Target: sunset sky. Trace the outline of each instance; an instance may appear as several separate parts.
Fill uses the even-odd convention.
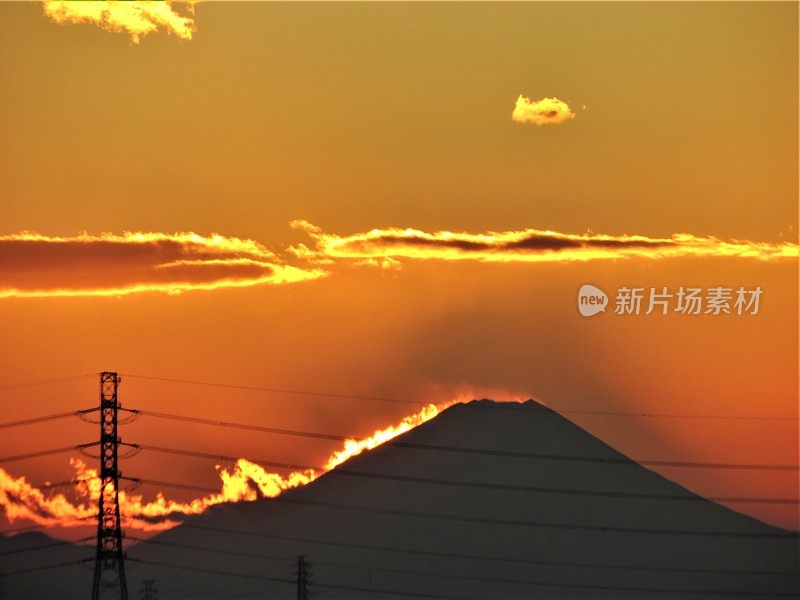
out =
[[[37,3],[0,3],[0,423],[97,405],[98,371],[259,387],[407,400],[412,403],[239,390],[122,376],[122,405],[213,419],[364,437],[432,404],[477,397],[514,400],[535,398],[560,411],[663,413],[716,418],[610,416],[563,412],[567,417],[632,458],[793,465],[798,463],[798,8],[796,3],[291,3],[202,3],[174,8],[194,26],[183,36],[162,26],[136,38],[87,23],[58,23]],[[123,427],[123,440],[304,465],[323,465],[339,442],[241,432],[145,418]],[[763,289],[758,315],[615,315],[612,297],[620,287],[717,287]],[[798,498],[797,471],[665,468],[659,471],[702,495]],[[0,431],[0,457],[92,441],[97,428],[74,419]],[[123,464],[123,473],[219,488],[216,462],[143,453]],[[34,483],[70,479],[73,453],[1,464],[7,475]],[[797,504],[737,504],[736,508],[782,527],[799,528]],[[577,310],[577,291],[588,282],[608,292],[612,306],[603,314],[584,319]],[[81,379],[17,388],[16,383],[84,374]],[[193,499],[198,493],[163,489],[167,498]],[[150,501],[158,489],[145,486],[136,491]],[[0,520],[0,531],[30,522]]]

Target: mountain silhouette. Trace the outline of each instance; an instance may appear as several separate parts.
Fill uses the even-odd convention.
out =
[[[426,423],[373,450],[357,456],[308,485],[282,494],[279,498],[219,505],[150,540],[130,546],[126,567],[132,598],[144,580],[155,579],[159,598],[295,598],[294,569],[300,554],[311,564],[308,588],[319,598],[699,598],[796,597],[800,591],[798,534],[773,527],[704,499],[636,463],[551,410],[535,402],[505,403],[482,400],[453,406]],[[8,598],[72,598],[69,594],[49,595],[56,586],[87,598],[92,573],[77,568],[7,578]],[[43,562],[39,556],[27,558],[33,564]]]

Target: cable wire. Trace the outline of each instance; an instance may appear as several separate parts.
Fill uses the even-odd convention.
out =
[[[387,442],[387,444],[397,447],[412,449],[473,454],[491,456],[569,461],[626,465],[631,466],[649,466],[693,468],[734,469],[749,470],[786,471],[798,471],[798,465],[747,464],[688,461],[646,460],[632,460],[625,458],[579,456],[520,452],[480,449],[405,442]]]
[[[754,470],[797,471],[799,465],[784,465],[728,463],[689,461],[650,460],[634,461],[624,458],[598,457],[516,452],[402,442],[389,440],[380,445],[422,450],[442,451],[506,457],[585,462],[634,466],[653,466],[683,468],[708,468]],[[213,420],[161,412],[136,409],[120,408],[120,410],[159,418],[217,426],[250,430],[269,433],[339,441],[345,441],[356,437],[343,435],[282,429],[250,424]],[[287,468],[306,468],[293,466]]]
[[[563,414],[574,414],[619,417],[664,418],[712,420],[741,420],[754,421],[758,420],[777,421],[792,421],[797,422],[798,416],[758,415],[712,414],[671,413],[649,412],[637,412],[590,410],[571,409],[540,403],[534,400],[541,407]],[[471,408],[488,408],[492,410],[516,410],[514,403],[496,403],[492,405],[470,404],[464,404]]]
[[[80,543],[96,539],[94,535],[89,537],[81,538],[77,540],[62,540],[30,547],[10,550],[0,551],[0,556],[3,556],[41,550],[56,547]]]
[[[179,565],[168,563],[128,557],[125,561],[146,565],[157,566],[194,571],[202,573],[239,577],[258,580],[275,582],[279,583],[294,584],[295,582],[291,580],[261,575],[248,574],[212,569]]]
[[[380,567],[314,560],[314,565],[402,574],[417,575],[438,578],[483,581],[493,583],[508,583],[528,585],[540,585],[539,581],[499,579],[476,576],[467,576],[452,574],[435,573],[385,567]],[[685,572],[711,574],[721,574],[758,575],[773,576],[777,574],[795,574],[795,571],[753,571],[741,570],[687,569],[624,567],[552,561],[530,561],[526,564],[537,564],[551,566],[575,566],[611,569],[668,572]],[[189,550],[260,559],[283,563],[287,562],[287,558],[283,556],[268,555],[206,547],[152,539],[144,539],[125,535],[125,537],[138,543],[147,543]],[[441,553],[430,553],[392,549],[377,547],[381,549],[395,552],[464,558],[464,555]],[[519,562],[515,560],[496,557],[469,557],[484,560],[492,560],[502,562]],[[323,542],[315,541],[316,544],[329,545],[347,545],[333,542]],[[306,541],[302,538],[284,538],[289,541]],[[377,549],[370,545],[368,549]]]
[[[755,597],[786,597],[795,598],[794,594],[789,593],[757,591],[753,592],[736,590],[690,589],[674,588],[654,588],[630,586],[613,586],[571,583],[556,583],[539,581],[539,582],[528,582],[532,585],[548,587],[595,590],[679,594],[720,596]],[[367,587],[356,587],[340,585],[314,583],[314,587],[390,595],[426,598],[446,598],[454,600],[459,600],[449,596],[439,596],[422,593],[405,592]]]
[[[283,429],[243,423],[231,422],[200,418],[148,410],[123,408],[119,407],[120,411],[158,418],[215,426],[240,429],[268,433],[306,437],[337,441],[344,441],[350,438],[348,436]]]
[[[414,404],[416,405],[427,404],[426,402],[394,398],[348,394],[286,389],[252,386],[218,383],[205,381],[189,380],[121,373],[122,376],[141,379],[167,382],[189,384],[232,389],[301,395],[316,397],[336,398],[378,401],[397,403]]]
[[[233,389],[323,397],[369,400],[420,405],[428,404],[428,402],[402,399],[398,398],[322,392],[275,388],[234,384],[143,375],[121,373],[120,375],[139,379]],[[559,413],[568,414],[652,418],[721,419],[762,420],[797,421],[797,417],[789,416],[761,415],[750,416],[746,415],[713,415],[703,414],[607,411],[595,411],[553,407],[540,404],[539,405]]]
[[[479,489],[487,489],[505,491],[554,494],[578,496],[685,501],[707,501],[750,504],[799,504],[798,499],[786,498],[768,498],[721,496],[717,497],[704,497],[693,494],[662,494],[561,488],[453,480],[437,478],[429,478],[359,471],[338,467],[327,471],[323,468],[306,465],[290,464],[257,459],[251,461],[263,466],[291,470],[315,471],[320,476],[345,476],[362,478]],[[120,445],[134,447],[142,450],[221,461],[236,462],[240,458],[230,455],[224,455],[169,448],[159,446],[135,444],[121,442]],[[184,489],[192,489],[196,491],[217,493],[218,491],[205,487],[180,484]],[[168,482],[160,482],[166,487],[175,487]],[[135,479],[144,483],[150,480]]]
[[[90,373],[88,374],[77,375],[71,376],[37,380],[12,384],[5,384],[0,386],[0,390],[14,389],[47,384],[76,380],[97,375],[94,373]]]
[[[387,514],[395,516],[507,526],[560,529],[569,530],[583,530],[603,532],[685,536],[760,538],[765,539],[798,539],[798,533],[776,533],[673,529],[645,528],[617,526],[583,525],[568,523],[557,523],[537,521],[465,516],[442,513],[381,508],[308,500],[279,496],[269,499],[270,502],[275,502],[378,514]],[[204,491],[210,493],[218,493],[217,490],[192,485],[135,478],[142,484],[189,489],[195,491]]]
[[[146,539],[133,536],[125,535],[125,539],[145,544],[153,544],[168,547],[201,551],[220,554],[253,558],[284,563],[290,561],[284,556],[267,555],[249,552],[242,552],[227,550],[223,550],[165,541],[151,538]]]
[[[748,597],[794,597],[793,594],[777,592],[729,590],[672,588],[657,588],[634,586],[613,586],[589,584],[537,581],[495,580],[473,577],[442,576],[449,579],[464,579],[485,581],[490,583],[501,582],[548,587],[612,591],[622,591],[679,594]],[[294,585],[295,581],[274,577],[216,569],[209,569],[129,557],[128,561],[140,564],[187,570],[205,573],[275,582]],[[371,587],[367,588],[363,587],[314,582],[311,587],[349,591],[354,591],[404,597],[414,597],[434,599],[460,600],[456,597],[438,595],[420,592],[393,590]],[[400,574],[411,574],[427,576],[432,574],[397,570]],[[369,570],[369,567],[355,567]]]
[[[9,572],[4,572],[1,574],[5,577],[23,574],[25,573],[34,572],[64,567],[87,563],[96,560],[93,558],[83,559],[70,561],[61,563],[28,568]]]
[[[688,536],[733,538],[788,539],[798,539],[798,533],[779,533],[678,529],[667,529],[593,525],[582,525],[570,523],[558,523],[538,521],[479,517],[430,512],[380,508],[328,502],[305,500],[294,498],[277,497],[269,500],[275,502],[362,512],[377,514],[385,514],[402,517],[419,518],[458,522],[477,523],[491,525],[569,530],[582,530],[609,533]]]
[[[62,419],[75,416],[98,410],[99,409],[84,409],[77,411],[58,413],[9,422],[0,423],[0,429],[8,428],[51,421]]]
[[[67,527],[73,526],[72,522],[68,524],[60,523],[49,523],[45,524],[39,524],[26,526],[0,531],[0,535],[13,534],[40,529],[43,529],[56,526]],[[92,514],[85,517],[77,517],[72,520],[81,521],[91,519],[97,520],[97,514]]]
[[[24,454],[2,457],[0,457],[0,463],[12,462],[16,461],[62,453],[76,450],[80,451],[86,448],[99,445],[99,442],[92,442],[90,443],[80,444],[76,445],[47,450],[38,451]]]
[[[184,522],[182,527],[207,531],[240,535],[259,538],[341,547],[371,551],[383,551],[403,554],[482,561],[568,567],[590,568],[606,570],[716,574],[775,575],[794,575],[797,571],[761,571],[753,570],[719,569],[652,567],[637,565],[614,565],[568,561],[543,560],[529,559],[518,557],[503,557],[475,554],[431,551],[385,546],[343,542],[339,541],[327,541],[309,538],[231,529],[220,528],[204,525],[200,525]]]

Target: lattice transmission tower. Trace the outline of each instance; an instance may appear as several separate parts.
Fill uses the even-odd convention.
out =
[[[117,372],[101,372],[100,377],[100,470],[101,488],[98,504],[98,521],[96,554],[92,594],[92,600],[98,600],[104,597],[128,600],[128,596],[124,565],[124,555],[122,545],[122,532],[119,502],[118,435],[118,386],[120,382]]]

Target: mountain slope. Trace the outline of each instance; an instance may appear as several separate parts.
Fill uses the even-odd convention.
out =
[[[760,596],[795,597],[800,589],[797,536],[709,502],[633,462],[556,413],[536,403],[497,403],[484,400],[453,406],[434,419],[380,447],[353,458],[311,484],[283,494],[279,499],[216,506],[180,526],[130,548],[127,570],[131,598],[146,579],[155,579],[159,598],[296,598],[292,570],[300,553],[312,563],[311,590],[320,598],[691,598]],[[25,589],[26,598],[85,598],[91,572],[80,567],[15,578],[13,590]]]
[[[378,595],[478,598],[533,597],[708,597],[713,591],[724,597],[745,593],[792,594],[798,592],[798,537],[697,497],[681,487],[636,464],[554,412],[533,402],[520,405],[478,401],[450,408],[441,415],[390,443],[355,458],[310,485],[284,494],[280,499],[220,506],[130,551],[131,558],[280,579],[291,579],[291,556],[304,553],[314,565],[313,589],[322,597],[368,597]],[[162,599],[181,592],[201,597],[252,597],[268,590],[272,596],[292,597],[291,584],[132,564],[130,571],[138,576],[157,579]],[[609,491],[631,497],[585,495],[574,490]],[[591,457],[613,462],[563,460],[565,456]],[[492,488],[456,485],[465,482],[497,484]],[[468,449],[488,449],[501,453],[473,453]],[[392,475],[395,479],[373,478],[365,474]],[[641,495],[671,496],[683,499],[646,498]],[[183,546],[216,550],[189,550]]]
[[[28,599],[59,598],[64,597],[64,590],[74,593],[80,593],[81,598],[89,597],[93,564],[64,566],[56,569],[23,573],[18,572],[46,565],[58,565],[88,559],[93,560],[94,544],[80,546],[55,539],[39,531],[29,531],[10,536],[0,535],[0,598]]]

